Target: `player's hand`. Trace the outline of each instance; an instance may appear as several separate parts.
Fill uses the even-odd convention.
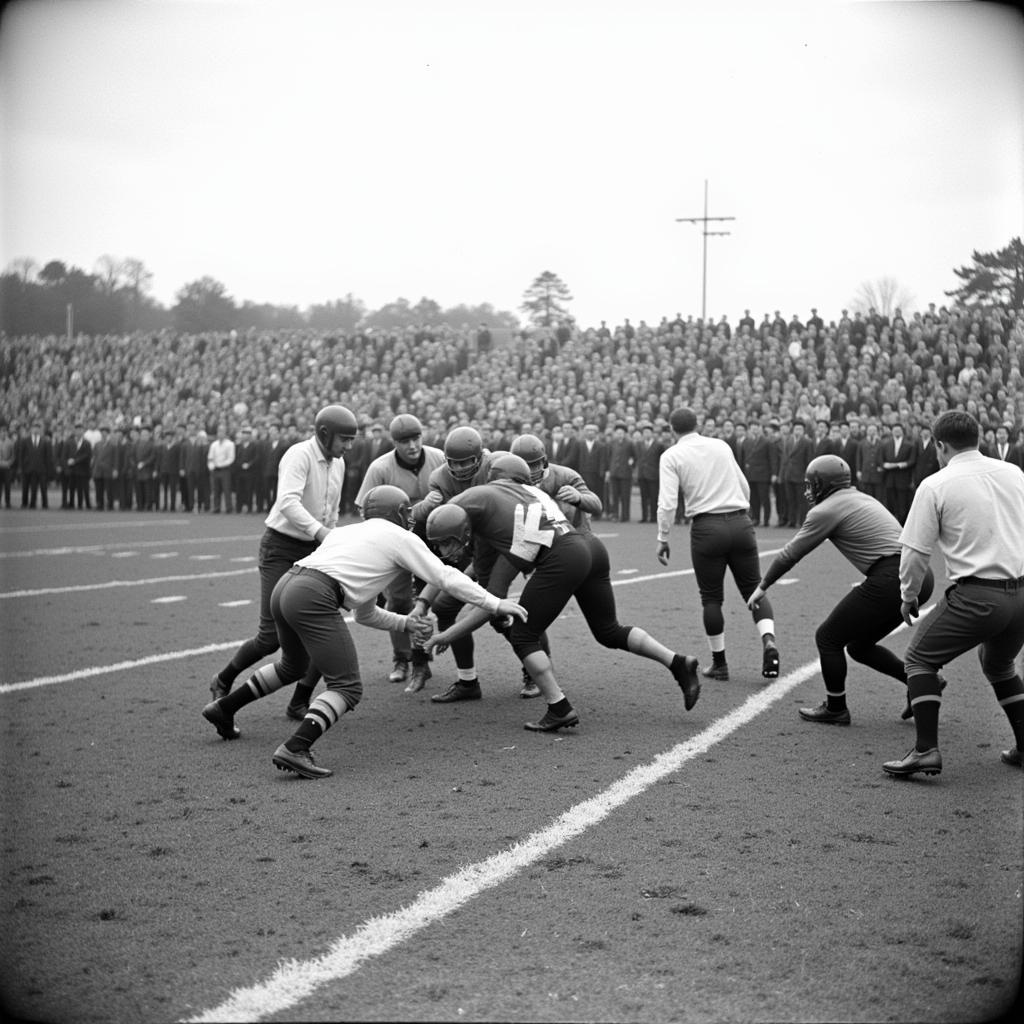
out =
[[[555,496],[556,500],[562,502],[573,505],[579,505],[582,499],[582,494],[576,487],[567,484],[560,487]]]
[[[900,610],[902,619],[907,626],[913,625],[913,621],[919,614],[918,600],[916,598],[910,601],[902,601]]]
[[[412,642],[417,646],[424,646],[425,642],[430,639],[433,633],[433,625],[430,619],[426,617],[412,614],[407,615],[406,630],[410,635]]]
[[[670,557],[670,547],[668,543],[659,541],[657,544],[656,553],[658,561],[663,565],[668,565]]]
[[[499,600],[497,614],[500,616],[508,616],[516,618],[524,622],[528,620],[528,613],[527,609],[515,601],[506,598]]]
[[[433,635],[423,642],[422,648],[428,655],[433,654],[443,654],[448,648],[449,644],[445,637],[445,632],[441,632]]]
[[[756,607],[759,602],[765,595],[765,591],[759,586],[757,586],[747,601],[747,607],[752,611],[756,610]]]

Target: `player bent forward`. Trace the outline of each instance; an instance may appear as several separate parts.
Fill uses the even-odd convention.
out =
[[[778,552],[746,604],[754,611],[769,587],[827,538],[866,578],[843,598],[818,627],[815,636],[827,700],[818,706],[798,709],[804,721],[847,726],[852,722],[846,701],[847,655],[906,686],[908,676],[902,659],[878,643],[902,623],[899,575],[901,526],[896,518],[881,502],[853,487],[850,466],[836,454],[824,454],[812,460],[805,473],[805,497],[810,508],[796,535]],[[933,591],[933,574],[929,568],[922,574],[920,601],[927,601]],[[912,716],[909,701],[902,717]]]
[[[426,536],[446,562],[457,562],[475,539],[491,550],[515,572],[528,574],[520,600],[529,617],[513,623],[510,638],[513,649],[541,690],[548,707],[541,720],[524,724],[529,731],[552,732],[579,724],[579,717],[555,679],[550,659],[542,647],[542,634],[560,614],[570,599],[574,596],[593,635],[604,647],[619,649],[656,661],[668,668],[683,694],[685,709],[692,709],[700,695],[698,659],[674,653],[640,628],[618,623],[607,551],[597,536],[581,534],[570,525],[557,503],[547,494],[530,484],[530,472],[524,459],[504,452],[492,458],[486,484],[469,488],[429,514]],[[469,611],[454,624],[427,641],[425,647],[441,647],[481,625],[488,617],[481,611]],[[496,570],[490,581],[495,586]]]
[[[282,655],[275,664],[258,669],[243,686],[205,706],[202,713],[224,739],[236,739],[240,734],[233,717],[242,707],[304,677],[311,659],[326,682],[326,691],[313,701],[295,733],[275,750],[272,761],[279,768],[309,779],[330,776],[332,771],[314,763],[311,745],[346,712],[353,710],[362,697],[362,687],[355,645],[339,609],[351,609],[359,623],[383,630],[405,630],[419,643],[428,639],[433,629],[426,618],[389,612],[377,606],[376,599],[401,573],[412,573],[431,584],[485,610],[489,614],[526,619],[526,610],[515,602],[494,597],[462,573],[443,564],[414,533],[409,532],[409,498],[400,488],[383,484],[366,493],[362,509],[365,521],[333,529],[315,552],[298,561],[275,586],[270,605],[277,626]]]

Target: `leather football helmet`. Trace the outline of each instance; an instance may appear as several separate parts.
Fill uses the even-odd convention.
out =
[[[409,414],[399,414],[393,418],[390,424],[389,431],[392,439],[397,442],[422,435],[423,429],[420,421],[416,416]]]
[[[545,448],[542,441],[534,434],[522,434],[514,439],[510,447],[511,453],[522,458],[527,464],[530,474],[530,482],[536,485],[540,483],[549,464]]]
[[[524,484],[531,484],[531,473],[530,468],[524,459],[517,455],[510,452],[499,452],[492,455],[488,468],[487,481],[492,482],[499,480],[510,480]]]
[[[482,463],[483,455],[483,443],[480,434],[473,427],[464,426],[456,428],[449,433],[444,444],[444,453],[449,470],[456,481],[465,481],[471,479],[478,471]]]
[[[833,454],[824,454],[815,458],[809,463],[805,472],[805,482],[804,495],[810,505],[817,504],[836,491],[851,486],[852,482],[850,467],[841,457]]]
[[[435,508],[429,515],[426,521],[426,532],[428,544],[446,564],[458,564],[472,541],[472,529],[468,514],[461,506],[448,503]]]
[[[383,518],[405,529],[409,528],[410,502],[408,495],[399,487],[382,483],[370,489],[365,495],[361,509],[362,519]]]
[[[324,407],[317,413],[314,424],[314,434],[321,448],[329,460],[336,456],[333,450],[335,438],[350,442],[355,439],[358,429],[358,421],[350,409],[337,404],[333,404]]]

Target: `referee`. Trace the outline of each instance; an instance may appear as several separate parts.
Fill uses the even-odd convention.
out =
[[[926,626],[917,631],[905,655],[909,693],[916,729],[916,746],[902,759],[883,763],[883,770],[892,776],[907,776],[920,772],[936,776],[943,768],[938,743],[938,725],[941,702],[940,669],[962,654],[978,646],[981,669],[1008,719],[1016,746],[1001,753],[1002,762],[1020,768],[1024,749],[1024,685],[1014,663],[1024,644],[1024,474],[1012,464],[983,456],[979,451],[980,423],[966,412],[948,411],[937,417],[933,429],[941,469],[920,482],[901,535],[900,577],[903,619],[909,626],[918,613],[923,581],[932,550],[937,545],[943,554],[952,583]]]
[[[392,418],[389,430],[395,448],[379,456],[370,463],[354,502],[358,510],[362,512],[366,494],[379,484],[396,486],[405,492],[412,506],[427,496],[431,473],[446,462],[444,452],[439,448],[423,444],[421,421],[414,415],[403,413]],[[394,630],[390,632],[394,662],[388,681],[401,684],[409,679],[410,664],[427,666],[427,653],[412,645],[408,631]],[[414,600],[414,581],[411,573],[402,573],[397,576],[385,590],[386,610],[404,615],[412,611]],[[411,682],[407,692],[415,692],[420,687]],[[416,678],[425,678],[421,672]]]
[[[893,514],[877,500],[853,487],[849,464],[837,455],[825,454],[814,458],[806,469],[805,497],[810,508],[800,529],[775,557],[747,603],[752,610],[772,585],[826,539],[864,575],[864,581],[843,597],[816,631],[815,637],[827,699],[816,707],[800,708],[799,715],[805,721],[849,726],[851,718],[846,701],[847,653],[855,660],[899,681],[905,688],[907,680],[904,663],[891,651],[878,643],[902,622],[899,578],[900,524]],[[929,599],[934,585],[932,571],[926,568],[918,598],[923,602]]]
[[[258,555],[261,590],[259,625],[256,636],[242,643],[226,666],[212,678],[210,689],[215,701],[229,693],[237,675],[279,649],[279,638],[270,605],[271,595],[277,582],[296,562],[312,553],[337,523],[345,470],[344,453],[351,448],[357,429],[356,416],[342,405],[329,405],[318,411],[314,423],[314,436],[288,448],[281,459],[278,472],[277,498],[266,518]],[[309,675],[297,685],[287,709],[288,717],[302,720],[320,672],[311,666]]]
[[[759,555],[753,522],[749,515],[749,486],[726,441],[702,436],[697,430],[697,417],[690,408],[678,408],[670,414],[670,424],[677,441],[661,455],[659,479],[657,559],[666,566],[671,555],[668,540],[681,490],[687,514],[692,517],[690,532],[691,557],[703,609],[703,623],[712,654],[712,665],[702,673],[707,677],[721,681],[729,678],[724,631],[723,605],[725,572],[728,567],[745,602],[749,599],[760,581]],[[763,644],[762,677],[777,678],[780,666],[771,602],[763,596],[753,608],[753,617]]]

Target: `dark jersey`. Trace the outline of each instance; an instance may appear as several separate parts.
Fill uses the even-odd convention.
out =
[[[451,503],[462,507],[468,514],[475,539],[505,558],[521,572],[529,572],[542,552],[549,548],[557,535],[574,532],[557,502],[537,487],[508,480],[501,480],[480,486],[471,487],[451,499]]]
[[[535,486],[552,497],[565,485],[571,486],[581,493],[582,499],[580,505],[572,505],[562,502],[557,502],[570,523],[580,533],[591,533],[590,514],[599,514],[602,510],[602,504],[599,497],[591,490],[577,471],[565,465],[549,463],[542,479]]]
[[[492,454],[489,450],[484,449],[479,469],[469,480],[461,481],[454,478],[446,462],[437,467],[429,476],[427,495],[412,507],[411,516],[415,523],[424,523],[432,510],[470,488],[486,484],[489,471]]]

